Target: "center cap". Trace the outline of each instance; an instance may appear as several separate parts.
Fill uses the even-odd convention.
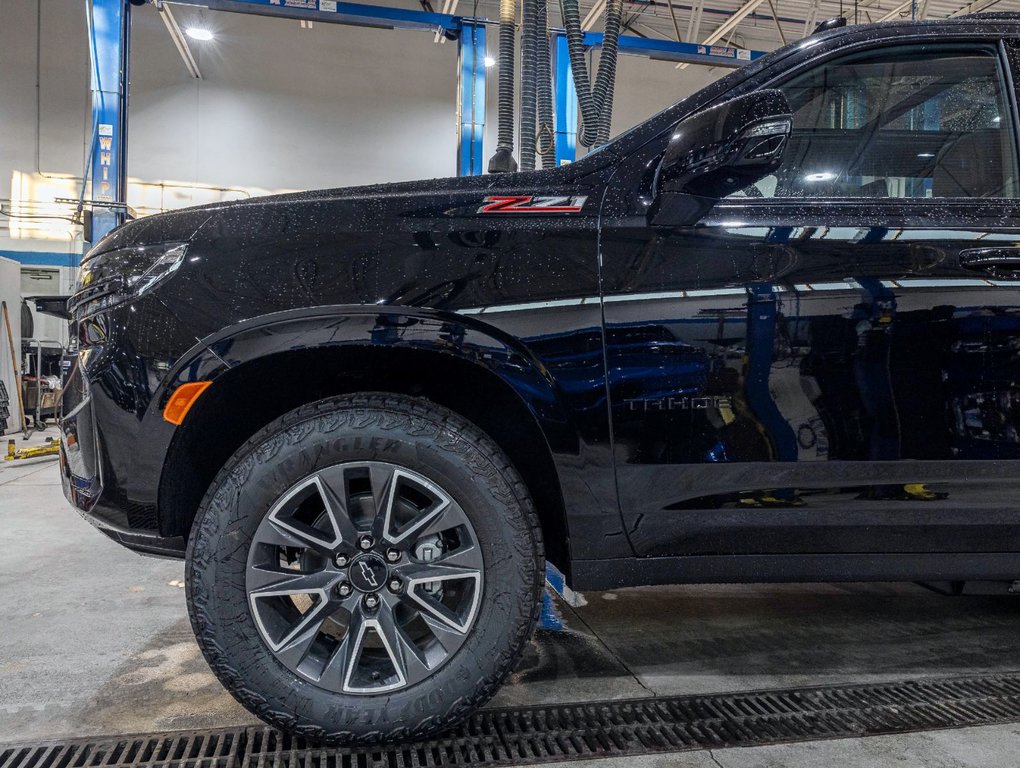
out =
[[[358,590],[365,593],[374,592],[380,589],[385,585],[388,572],[388,568],[383,558],[375,554],[367,554],[355,560],[351,565],[349,571],[349,579],[352,585]]]

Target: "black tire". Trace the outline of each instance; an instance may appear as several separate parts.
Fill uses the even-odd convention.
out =
[[[543,586],[544,555],[537,514],[523,481],[501,449],[474,425],[449,410],[423,400],[397,395],[369,393],[330,398],[304,406],[274,421],[245,443],[218,473],[200,505],[188,544],[186,577],[188,609],[196,638],[214,674],[240,703],[269,724],[314,740],[344,745],[370,745],[420,739],[451,728],[490,698],[518,661],[536,626]],[[381,693],[348,693],[349,673],[339,691],[324,688],[291,670],[270,646],[263,620],[256,626],[256,594],[248,595],[249,548],[271,511],[276,515],[281,496],[321,468],[353,462],[384,462],[408,469],[445,489],[468,517],[485,566],[471,614],[473,621],[459,647],[426,678],[402,688]],[[356,651],[353,666],[358,664],[363,652]]]

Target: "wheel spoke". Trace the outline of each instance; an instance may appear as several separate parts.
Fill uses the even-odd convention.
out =
[[[388,489],[377,508],[382,517],[381,526],[377,518],[375,527],[376,535],[383,538],[392,544],[400,544],[421,536],[423,530],[432,525],[449,509],[452,500],[441,489],[423,478],[419,479],[400,469],[394,469],[388,484]],[[395,506],[399,500],[401,487],[405,482],[432,499],[432,504],[420,511],[414,519],[398,528],[395,516]]]
[[[415,533],[416,538],[425,538],[469,523],[467,518],[461,507],[451,499],[449,504],[443,509],[441,514],[433,517],[428,520],[426,525]]]
[[[301,622],[298,627],[283,640],[276,652],[278,658],[285,663],[295,668],[304,660],[321,629],[324,622],[333,611],[329,606],[323,605],[320,609],[317,605],[310,613],[311,615]]]
[[[327,491],[325,484],[318,475],[313,475],[297,486],[293,488],[276,503],[267,516],[268,521],[281,532],[296,537],[302,545],[328,555],[337,549],[343,539],[338,519],[345,517],[346,513],[340,514],[329,496],[336,497]],[[311,493],[316,494],[321,502],[331,531],[323,531],[293,517],[293,511]]]
[[[407,667],[404,660],[403,641],[388,609],[381,609],[377,615],[369,616],[359,607],[353,611],[347,634],[343,642],[327,663],[318,682],[333,685],[339,683],[343,691],[355,693],[373,693],[399,688],[407,685]],[[366,685],[358,679],[357,674],[362,663],[368,639],[373,633],[378,637],[392,667],[396,680],[378,685]]]
[[[432,599],[429,595],[421,595],[414,591],[408,591],[409,598],[415,602],[417,608],[425,619],[427,615],[461,635],[465,634],[470,624],[470,620],[473,614],[473,610],[468,614],[468,618],[462,619],[440,602]],[[477,602],[476,596],[472,602]]]
[[[351,611],[346,635],[343,641],[327,661],[318,681],[322,685],[332,690],[347,690],[348,680],[360,655],[363,643],[364,619],[361,608],[356,605]]]
[[[395,673],[397,678],[395,682],[385,686],[376,686],[368,689],[384,690],[390,687],[394,688],[403,687],[406,683],[406,672],[401,645],[397,642],[392,630],[387,632],[378,618],[365,618],[365,631],[363,635],[362,643],[364,647],[364,639],[370,631],[375,633],[380,639]],[[358,690],[349,671],[348,678],[349,682],[348,690]],[[360,664],[360,658],[356,664]]]
[[[462,635],[469,629],[480,598],[481,584],[481,570],[474,568],[446,565],[440,562],[413,564],[403,569],[402,574],[405,580],[407,597],[413,602],[423,618],[429,616]],[[416,590],[420,585],[448,581],[472,581],[472,592],[469,605],[465,615],[459,615],[450,608],[427,594],[421,594]]]
[[[262,526],[257,534],[256,543],[261,544],[278,547],[288,547],[298,549],[304,549],[309,546],[308,542],[303,538],[285,528],[278,526],[275,521],[270,521],[271,524]]]
[[[458,648],[463,643],[464,637],[464,633],[452,627],[448,621],[434,618],[430,612],[420,612],[420,616],[430,630],[437,641],[447,653],[451,653]],[[420,605],[415,601],[414,607],[420,610]]]
[[[375,516],[372,526],[372,534],[377,539],[382,538],[387,530],[388,523],[391,518],[395,487],[398,479],[395,469],[391,465],[379,463],[371,463],[369,469],[370,485],[375,508]]]
[[[409,585],[412,583],[417,584],[454,579],[480,578],[480,569],[475,567],[467,567],[447,564],[446,557],[435,561],[421,563],[415,562],[409,564],[397,570],[399,574]]]
[[[391,605],[398,603],[399,598],[385,603],[376,616],[376,628],[390,654],[391,659],[405,685],[411,685],[427,677],[430,671],[424,660],[420,656],[418,650],[406,636],[395,620]]]
[[[340,466],[321,470],[317,475],[320,481],[319,488],[325,507],[325,512],[329,517],[333,527],[337,532],[342,543],[354,547],[358,532],[351,518],[347,502],[346,477],[344,468]]]
[[[307,573],[305,572],[256,566],[250,566],[247,573],[247,588],[251,597],[263,597],[321,593],[338,580],[338,573],[324,570]]]
[[[422,564],[429,566],[435,566],[445,568],[462,568],[477,571],[483,571],[484,563],[480,547],[471,544],[467,544],[445,553],[440,558]]]
[[[263,634],[273,651],[278,655],[294,643],[302,659],[317,634],[322,622],[334,609],[325,591],[314,592],[302,591],[277,592],[263,591],[250,594],[253,612],[256,621],[263,630]],[[284,597],[298,594],[315,594],[318,599],[288,630],[282,637],[275,641],[267,634],[263,625],[259,602],[266,599]],[[303,636],[307,636],[305,644],[300,641]]]

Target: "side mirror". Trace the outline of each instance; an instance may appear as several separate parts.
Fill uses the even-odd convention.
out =
[[[677,126],[657,171],[655,181],[655,199],[650,214],[653,225],[682,226],[694,224],[721,199],[756,182],[778,169],[782,162],[792,128],[791,108],[784,94],[777,90],[761,90],[721,103],[685,119]]]

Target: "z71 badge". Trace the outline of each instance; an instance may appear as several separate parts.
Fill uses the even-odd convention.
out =
[[[524,214],[558,214],[579,213],[587,200],[587,196],[539,196],[522,195],[518,196],[491,196],[484,199],[484,204],[478,209],[477,213],[482,214],[499,213]]]

